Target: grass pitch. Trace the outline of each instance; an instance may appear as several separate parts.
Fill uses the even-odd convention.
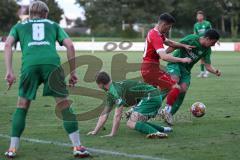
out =
[[[91,120],[79,122],[82,144],[88,147],[110,151],[126,153],[130,155],[141,155],[150,156],[157,159],[174,160],[200,160],[204,159],[209,160],[224,160],[228,159],[235,160],[239,160],[240,156],[238,152],[240,145],[240,130],[239,126],[240,118],[240,87],[239,83],[240,75],[239,73],[240,69],[240,54],[236,52],[214,52],[212,59],[213,64],[222,71],[222,77],[216,77],[213,75],[206,79],[195,78],[199,70],[198,64],[193,70],[192,75],[192,82],[184,102],[176,116],[176,122],[174,128],[174,132],[169,134],[169,138],[161,140],[152,140],[146,139],[144,135],[129,129],[125,126],[126,120],[123,119],[117,136],[113,138],[102,138],[99,136],[111,133],[112,117],[110,118],[105,126],[107,128],[95,136],[86,136],[86,134],[94,128],[97,120],[97,118]],[[24,132],[23,137],[48,141],[55,141],[65,143],[69,143],[68,138],[62,127],[62,122],[55,116],[54,111],[55,104],[53,99],[49,97],[42,97],[42,87],[40,87],[37,98],[32,104],[27,117],[27,124]],[[17,160],[72,160],[71,148],[52,144],[43,144],[32,142],[22,141]],[[0,135],[8,135],[11,127],[11,118],[14,111],[15,111],[18,92],[18,81],[5,96],[4,93],[7,87],[4,79],[5,73],[5,69],[2,52],[0,55],[0,96]],[[81,113],[96,108],[102,101],[91,97],[71,96],[69,97],[74,100],[74,108],[76,112]],[[109,72],[111,71],[111,65],[112,57],[119,53],[105,52],[99,52],[94,54],[81,52],[77,55],[91,55],[100,58],[103,62],[103,69]],[[204,103],[207,108],[207,112],[205,116],[201,118],[194,118],[190,116],[189,109],[192,103],[199,101]],[[78,85],[87,87],[98,90],[96,86],[93,82],[84,82],[83,78],[87,69],[87,65],[78,68],[79,77],[79,81]],[[107,160],[114,159],[135,159],[130,157],[118,156],[114,156],[110,154],[100,154],[94,152],[92,159],[100,160],[101,159]],[[128,58],[128,63],[132,63],[141,62],[142,53],[138,52],[132,52],[128,53],[124,53]],[[3,154],[9,146],[9,139],[0,137],[0,160],[4,159]],[[19,75],[21,60],[21,53],[14,53],[14,66],[15,74]],[[128,78],[138,76],[140,72],[134,72],[127,75]],[[62,62],[66,61],[66,54],[60,53],[62,57]],[[122,70],[121,65],[116,69]],[[155,123],[162,123],[159,120]]]

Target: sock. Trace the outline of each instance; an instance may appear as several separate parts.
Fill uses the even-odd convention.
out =
[[[10,149],[15,148],[17,150],[18,150],[20,141],[20,138],[18,137],[11,137],[10,148],[9,146]]]
[[[177,99],[177,98],[180,93],[180,89],[178,88],[174,88],[168,93],[166,103],[168,106],[173,106],[173,105]]]
[[[176,101],[172,107],[171,112],[172,115],[174,115],[178,110],[183,102],[184,98],[186,93],[184,92],[185,93],[180,93]]]
[[[12,123],[12,128],[11,137],[18,137],[18,139],[21,135],[25,127],[26,116],[27,114],[27,109],[19,108],[17,108],[13,116]]]
[[[80,146],[81,144],[80,140],[80,136],[79,131],[76,131],[74,132],[70,134],[69,133],[69,137],[72,143],[73,147]]]
[[[68,134],[70,134],[74,132],[78,131],[78,123],[76,117],[76,115],[72,113],[72,111],[70,107],[69,107],[67,108],[66,108],[62,110],[63,124],[64,128]]]
[[[164,128],[166,128],[159,125],[154,124],[149,122],[146,122],[146,123],[156,129],[160,132],[164,132]]]
[[[147,123],[148,122],[137,121],[135,126],[135,130],[139,131],[140,132],[145,134],[149,134],[159,132],[159,131]]]
[[[164,129],[163,133],[164,132],[172,132],[173,129],[170,127],[163,127]]]
[[[200,66],[201,72],[204,72],[205,71],[205,67],[204,64],[201,64]]]

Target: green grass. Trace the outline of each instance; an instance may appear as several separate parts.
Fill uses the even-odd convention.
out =
[[[183,104],[177,114],[177,118],[173,133],[169,134],[169,138],[162,140],[147,140],[144,135],[129,129],[125,126],[126,121],[123,120],[117,136],[113,138],[100,138],[100,135],[108,134],[110,132],[112,123],[112,116],[106,124],[106,129],[97,136],[90,137],[85,135],[95,127],[97,118],[87,121],[79,122],[79,126],[81,134],[81,140],[84,145],[88,147],[115,151],[133,154],[139,154],[168,159],[169,160],[224,160],[228,159],[235,160],[240,160],[239,150],[240,144],[240,130],[239,126],[240,118],[240,106],[239,102],[240,88],[239,82],[240,76],[240,67],[239,63],[240,59],[240,54],[235,52],[214,52],[212,63],[222,71],[222,77],[218,78],[212,75],[206,79],[199,79],[195,77],[199,71],[198,65],[193,69],[191,86]],[[38,93],[37,100],[33,102],[28,114],[27,121],[27,125],[23,135],[25,137],[52,141],[69,142],[68,138],[63,129],[61,121],[57,119],[54,113],[54,100],[49,97],[41,97],[42,86]],[[54,160],[72,160],[71,149],[67,147],[61,147],[49,144],[39,144],[22,141],[17,160],[41,160],[45,159]],[[5,70],[3,59],[3,55],[1,52],[0,57],[0,96],[1,94],[0,104],[1,108],[0,113],[0,134],[9,134],[11,123],[11,117],[16,107],[18,81],[5,96],[6,84],[4,80]],[[101,101],[90,97],[70,96],[74,101],[75,110],[80,113],[95,108]],[[201,118],[194,118],[189,115],[189,106],[196,101],[202,101],[207,107],[207,112],[205,116]],[[103,60],[103,69],[110,72],[112,56],[118,53],[97,52],[93,55]],[[82,66],[78,70],[80,80],[78,85],[96,89],[95,83],[87,83],[83,80],[86,70],[86,66]],[[138,52],[131,52],[127,54],[128,63],[141,62],[142,53]],[[3,159],[3,153],[8,147],[9,140],[4,138],[0,138],[0,159]],[[125,157],[115,157],[94,153],[92,159],[102,159],[106,160],[115,159],[128,159]],[[16,74],[19,74],[21,54],[17,53],[14,56],[14,69]],[[127,75],[133,77],[139,75],[139,71]],[[92,55],[94,54],[81,52],[77,55]],[[63,62],[67,57],[61,52]],[[119,65],[119,72],[123,69]],[[156,123],[162,123],[157,120]]]

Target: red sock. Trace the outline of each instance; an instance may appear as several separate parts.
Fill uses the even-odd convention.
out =
[[[168,93],[167,97],[166,104],[170,106],[174,106],[173,105],[177,99],[177,98],[180,93],[180,89],[176,88],[174,88]]]

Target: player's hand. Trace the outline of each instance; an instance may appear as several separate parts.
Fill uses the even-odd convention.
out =
[[[96,135],[97,133],[93,130],[94,131],[90,131],[87,135]]]
[[[69,85],[70,87],[74,87],[77,82],[78,82],[78,78],[76,73],[74,72],[75,73],[71,73],[70,76],[69,81]]]
[[[111,137],[115,136],[111,133],[103,136],[100,137],[103,138],[107,137]]]
[[[12,72],[7,72],[5,78],[5,79],[7,82],[8,88],[10,88],[13,84],[14,82],[15,84],[16,78],[13,72],[11,71]]]
[[[193,49],[193,48],[197,48],[194,46],[184,44],[184,48],[189,51]]]
[[[184,63],[191,63],[192,61],[193,60],[187,57],[186,58],[182,58],[181,62]]]
[[[217,77],[221,76],[221,74],[220,70],[217,69],[215,72],[216,76],[219,76]]]

